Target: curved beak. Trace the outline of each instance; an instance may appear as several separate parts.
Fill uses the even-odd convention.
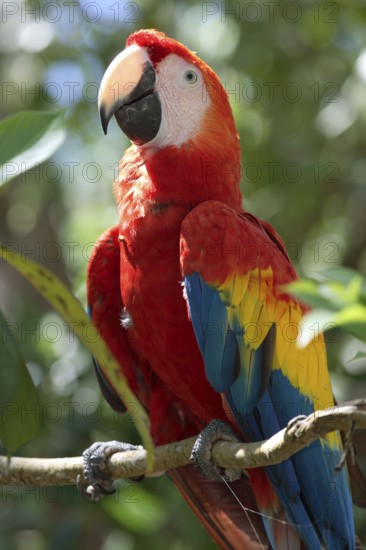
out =
[[[122,130],[134,143],[141,145],[153,139],[159,131],[161,120],[161,106],[158,94],[155,90],[156,74],[145,48],[133,44],[127,48],[116,57],[109,66],[102,80],[100,87],[99,103],[98,103],[102,126],[106,135],[110,118],[115,115],[118,124]]]

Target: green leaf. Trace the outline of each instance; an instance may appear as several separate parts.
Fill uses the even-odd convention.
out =
[[[306,314],[303,319],[301,326],[301,335],[299,342],[299,347],[305,347],[315,338],[320,334],[335,327],[341,327],[350,334],[366,343],[366,307],[359,304],[355,304],[345,307],[337,312],[328,310],[316,309]]]
[[[37,392],[24,361],[19,351],[19,345],[13,334],[13,325],[7,322],[0,311],[1,336],[0,349],[0,401],[2,414],[0,416],[0,436],[9,456],[13,454],[20,446],[32,440],[38,435],[40,428],[40,423],[36,413],[39,402]]]
[[[342,326],[350,334],[364,342],[366,342],[366,307],[360,304],[356,304],[345,308],[338,312],[334,320],[336,324]]]
[[[319,281],[324,281],[328,280],[335,281],[342,284],[347,285],[356,277],[354,276],[359,276],[358,272],[349,268],[341,267],[334,267],[332,268],[327,268],[315,273],[311,273],[313,278]]]
[[[317,295],[317,286],[316,282],[309,279],[303,279],[297,280],[292,282],[285,286],[286,290],[297,296],[307,296],[311,297]]]
[[[336,320],[337,324],[341,325],[356,324],[360,324],[366,326],[366,307],[360,304],[355,304],[344,308],[336,314]]]
[[[150,434],[149,419],[144,409],[130,389],[118,363],[94,325],[87,316],[79,301],[73,296],[59,278],[42,266],[14,252],[0,246],[0,257],[9,263],[28,280],[59,314],[75,333],[88,350],[89,349],[99,364],[103,365],[103,368],[107,374],[108,378],[134,420],[143,441],[144,446],[148,454],[147,458],[148,466],[151,465],[153,446]]]
[[[295,281],[286,286],[286,291],[295,296],[305,304],[316,309],[324,309],[336,311],[357,303],[364,303],[364,299],[365,279],[357,272],[347,269],[329,269],[317,274],[319,281],[310,280],[306,280]],[[325,272],[335,276],[335,280],[329,280],[323,275]]]
[[[23,111],[15,115],[6,118],[0,122],[0,164],[1,184],[7,183],[13,178],[48,159],[61,145],[65,137],[65,131],[63,122],[65,110],[58,110],[56,111]]]
[[[325,284],[320,285],[318,289],[319,295],[329,301],[335,310],[336,309],[342,308],[358,301],[362,283],[362,280],[360,276],[356,276],[346,285],[334,281],[330,281]]]
[[[315,281],[309,280],[298,280],[286,285],[285,290],[305,304],[313,308],[326,309],[332,309],[336,310],[337,306],[333,302],[333,297],[332,292],[326,291],[322,293],[321,288]]]
[[[356,271],[349,268],[341,267],[336,268],[331,268],[312,274],[312,277],[319,282],[324,283],[335,282],[347,288],[349,295],[357,295],[357,299],[360,301],[366,300],[366,278]]]
[[[350,363],[357,360],[366,358],[366,352],[359,351],[346,363]]]

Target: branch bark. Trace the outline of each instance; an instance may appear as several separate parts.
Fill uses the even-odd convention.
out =
[[[213,447],[213,460],[218,466],[247,469],[272,465],[281,462],[318,439],[335,430],[345,431],[351,438],[353,430],[366,429],[366,399],[360,399],[334,408],[316,412],[305,418],[292,420],[287,427],[267,440],[254,443],[238,443],[216,442]],[[77,476],[81,475],[81,481],[85,481],[83,477],[83,457],[57,458],[59,459],[13,457],[9,460],[3,455],[0,459],[0,485],[35,485],[39,486],[75,484]],[[134,451],[114,454],[108,461],[106,472],[112,479],[126,478],[143,475],[155,475],[166,470],[190,464],[189,458],[195,441],[195,437],[155,448],[152,472],[147,472],[145,451]]]

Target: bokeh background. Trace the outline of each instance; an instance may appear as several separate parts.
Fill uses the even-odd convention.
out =
[[[345,265],[365,273],[366,261],[366,10],[363,0],[315,2],[216,1],[212,2],[143,0],[139,1],[3,2],[0,34],[1,118],[25,109],[46,110],[66,108],[67,139],[51,160],[0,188],[0,240],[57,273],[84,305],[86,268],[92,245],[102,231],[117,221],[111,186],[120,156],[129,143],[113,122],[107,138],[103,135],[97,114],[97,88],[107,65],[123,47],[126,38],[134,29],[156,27],[186,44],[214,68],[229,93],[242,144],[243,157],[242,188],[246,209],[272,223],[284,238],[299,275],[309,275],[324,268]],[[130,482],[120,483],[118,494],[97,504],[86,503],[73,488],[2,488],[0,503],[0,547],[11,550],[80,549],[123,550],[164,547],[175,550],[210,549],[215,547],[168,480],[164,477],[135,485]],[[37,412],[43,427],[38,438],[21,449],[18,454],[42,457],[75,456],[97,439],[121,439],[138,442],[132,419],[118,417],[101,401],[90,358],[59,318],[29,285],[7,265],[1,264],[0,307],[14,327],[24,357],[40,392],[41,406]],[[366,360],[354,357],[366,347],[357,340],[333,331],[327,337],[333,388],[339,401],[366,396]],[[366,540],[366,513],[355,509],[358,532]]]

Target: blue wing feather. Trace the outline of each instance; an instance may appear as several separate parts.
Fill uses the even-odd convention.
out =
[[[193,327],[201,353],[204,359],[207,378],[216,391],[220,393],[225,392],[232,384],[238,374],[238,354],[235,331],[229,330],[229,326],[227,313],[216,290],[209,287],[198,274],[194,274],[185,278],[185,285]]]
[[[237,323],[231,326],[228,319],[227,308],[216,289],[206,283],[197,272],[185,277],[186,291],[194,330],[204,361],[207,378],[215,390],[224,394],[241,430],[249,440],[256,441],[270,437],[279,431],[297,414],[311,414],[314,410],[314,405],[294,387],[279,369],[273,370],[267,366],[273,359],[274,326],[257,349],[250,354],[244,349],[243,332]],[[351,501],[344,497],[349,491],[345,469],[335,476],[334,468],[340,459],[340,450],[328,447],[326,442],[316,441],[308,448],[295,454],[292,458],[280,464],[265,469],[285,509],[290,521],[295,523],[308,548],[312,550],[321,549],[323,545],[332,550],[343,550],[353,547],[352,542],[354,538]],[[239,364],[249,358],[250,364],[241,369]],[[246,378],[250,372],[250,385]]]

